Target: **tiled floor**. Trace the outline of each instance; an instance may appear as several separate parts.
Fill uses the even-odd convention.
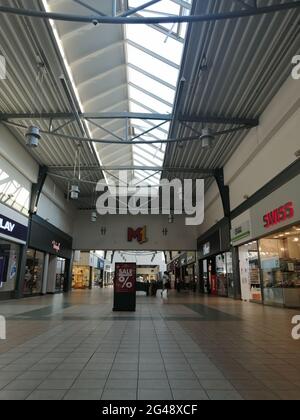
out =
[[[136,313],[112,313],[112,289],[89,291],[77,291],[72,294],[31,298],[18,301],[0,302],[0,314],[7,318],[7,340],[0,340],[0,400],[36,399],[151,400],[185,400],[300,399],[300,342],[291,339],[291,318],[297,311],[266,307],[220,298],[207,298],[191,294],[170,294],[169,299],[138,297]]]

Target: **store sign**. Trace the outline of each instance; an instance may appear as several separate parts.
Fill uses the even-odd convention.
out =
[[[240,243],[238,242],[243,242],[243,240],[245,240],[250,237],[251,233],[251,230],[250,221],[244,221],[246,222],[240,224],[239,226],[234,227],[231,231],[231,240],[233,244]]]
[[[139,244],[143,244],[147,242],[148,241],[147,236],[147,230],[146,226],[142,227],[141,227],[135,230],[132,228],[128,228],[128,242],[132,242],[133,240],[137,240]]]
[[[289,202],[267,213],[263,216],[264,226],[267,229],[278,224],[294,217],[294,206],[293,202]]]
[[[1,233],[4,235],[26,242],[27,236],[27,227],[9,218],[2,215],[0,215],[0,235]]]
[[[192,254],[188,254],[187,257],[187,263],[188,265],[194,262],[195,262],[196,258],[195,259],[195,255],[194,253]]]
[[[61,248],[61,244],[55,241],[52,241],[52,246],[54,251],[55,250],[57,252],[59,252]]]
[[[115,287],[115,292],[118,293],[135,293],[136,287],[136,264],[134,263],[116,263]]]
[[[210,254],[210,242],[208,242],[204,244],[203,247],[203,255],[205,256]]]

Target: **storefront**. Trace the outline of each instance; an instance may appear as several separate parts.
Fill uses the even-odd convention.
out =
[[[26,245],[28,225],[28,219],[22,215],[6,206],[0,204],[0,300],[14,298],[18,287],[18,279],[20,264],[20,257],[22,252],[22,248]]]
[[[191,251],[184,254],[180,257],[181,277],[182,288],[185,289],[194,289],[196,284],[195,273],[196,252]]]
[[[85,289],[90,288],[90,289],[94,286],[103,286],[104,276],[104,267],[105,263],[104,260],[95,254],[90,252],[82,252],[76,251],[74,259],[72,278],[72,289]]]
[[[34,214],[32,221],[29,239],[29,246],[27,251],[25,272],[23,284],[23,296],[29,296],[50,293],[61,293],[70,289],[70,270],[72,254],[72,238],[46,221],[35,215]]]
[[[232,289],[234,288],[232,254],[230,250],[230,241],[229,224],[227,220],[226,220],[209,233],[198,239],[199,276],[199,291],[202,293],[225,297],[233,295]]]
[[[289,307],[300,307],[300,196],[299,191],[300,179],[299,175],[266,197],[232,222],[231,240],[233,245],[238,247],[242,296],[243,300],[262,303],[270,305]]]

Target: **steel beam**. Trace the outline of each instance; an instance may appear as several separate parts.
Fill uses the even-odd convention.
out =
[[[178,23],[201,22],[213,22],[234,19],[245,18],[296,9],[300,7],[300,1],[294,1],[290,2],[277,4],[262,7],[232,11],[221,13],[202,15],[173,16],[161,17],[121,17],[99,16],[99,14],[88,16],[75,14],[57,13],[53,13],[29,9],[25,9],[6,6],[0,6],[0,13],[10,14],[19,16],[49,19],[56,21],[81,22],[95,25],[100,24],[159,24]]]
[[[141,119],[145,120],[149,119],[154,120],[165,120],[172,121],[172,114],[146,113],[122,112],[105,112],[103,113],[80,113],[78,114],[81,119]],[[59,119],[61,120],[74,118],[74,114],[70,112],[59,112],[55,113],[0,113],[0,120],[11,120],[15,119],[19,120],[34,119]]]
[[[205,174],[215,176],[215,170],[204,168],[198,168],[176,167],[172,167],[142,166],[96,166],[80,166],[81,171],[145,171],[162,172],[166,171],[171,172],[175,172],[196,173]],[[49,166],[48,169],[50,172],[53,171],[62,172],[73,171],[75,167],[68,165],[64,166]]]
[[[172,114],[146,113],[122,112],[106,112],[102,113],[80,113],[78,114],[81,119],[91,120],[96,119],[126,119],[149,120],[168,121],[172,121],[174,117]],[[259,125],[259,118],[253,118],[225,117],[220,116],[189,115],[182,114],[177,117],[178,121],[193,123],[240,125],[250,126],[253,127]],[[40,119],[45,120],[68,120],[74,118],[74,113],[69,113],[59,112],[57,113],[0,113],[0,121],[15,120],[36,120]]]
[[[145,3],[135,8],[129,9],[129,10],[125,12],[118,16],[121,17],[126,17],[134,14],[138,12],[139,11],[143,10],[161,1],[162,0],[152,0]]]

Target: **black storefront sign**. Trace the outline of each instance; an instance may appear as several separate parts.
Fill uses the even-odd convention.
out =
[[[199,238],[197,242],[197,247],[198,251],[199,259],[204,259],[214,255],[220,254],[218,253],[229,251],[230,247],[230,226],[228,221],[226,221],[214,231]]]
[[[59,256],[59,257],[67,259],[71,259],[72,255],[72,237],[71,237],[58,229],[38,216],[34,215],[32,221],[29,242],[29,247],[43,252]]]
[[[21,224],[5,216],[0,214],[0,234],[19,240],[23,242],[26,242],[27,238],[27,233],[28,229],[27,226]]]

